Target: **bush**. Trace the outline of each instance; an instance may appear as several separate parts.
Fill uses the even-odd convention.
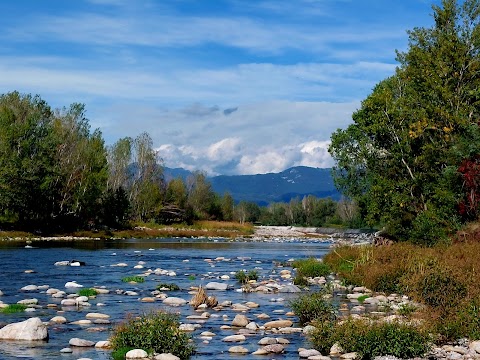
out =
[[[325,292],[315,292],[317,293],[304,294],[289,302],[289,304],[302,325],[312,322],[313,320],[328,321],[333,321],[336,317],[335,309],[331,303],[324,299]]]
[[[297,269],[297,273],[304,277],[312,277],[312,278],[316,277],[327,276],[331,271],[329,265],[325,263],[314,258],[309,258],[303,259],[296,260],[292,263],[292,267]]]
[[[123,278],[122,277],[122,282],[130,282],[141,283],[145,282],[145,281],[144,277],[138,276],[128,276]]]
[[[189,336],[185,333],[179,330],[179,325],[178,316],[170,313],[162,312],[156,312],[154,313],[146,314],[140,317],[131,317],[125,322],[116,327],[111,339],[112,349],[118,351],[121,349],[139,348],[151,353],[171,353],[183,359],[188,359],[194,352],[194,348],[189,342]]]
[[[159,283],[156,287],[157,290],[166,289],[167,289],[170,291],[175,291],[180,290],[180,287],[177,285],[173,283]]]
[[[244,284],[248,283],[251,279],[257,281],[259,276],[257,271],[255,270],[251,270],[247,273],[243,270],[239,270],[241,271],[236,272],[235,277],[239,283]]]
[[[81,289],[77,292],[79,296],[84,296],[88,297],[95,296],[98,294],[96,290],[92,288],[85,288]]]
[[[17,313],[25,311],[25,310],[27,307],[26,305],[22,304],[11,304],[6,307],[0,309],[0,312],[7,314]]]
[[[391,355],[400,358],[407,358],[422,357],[430,348],[431,339],[427,333],[412,326],[395,322],[390,323],[382,322],[371,322],[364,320],[354,320],[350,319],[342,323],[333,325],[332,323],[318,321],[314,322],[315,329],[310,335],[310,339],[316,349],[325,353],[334,343],[338,343],[345,352],[356,352],[361,359],[372,359],[377,356]]]

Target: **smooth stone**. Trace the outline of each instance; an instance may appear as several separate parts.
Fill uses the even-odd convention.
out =
[[[293,326],[293,322],[289,320],[274,320],[276,321],[271,321],[264,324],[265,329],[276,328],[284,328]]]
[[[75,298],[75,299],[77,303],[88,302],[89,300],[89,298],[85,296],[79,296]]]
[[[81,288],[84,286],[82,285],[81,285],[75,282],[76,281],[73,281],[65,283],[64,287],[67,288]]]
[[[214,290],[223,291],[227,290],[229,284],[225,283],[214,282],[210,282],[206,284],[205,289],[208,290]]]
[[[170,353],[164,353],[156,355],[153,359],[156,360],[181,360],[180,358]]]
[[[187,300],[181,298],[175,297],[167,297],[167,298],[163,300],[163,303],[170,306],[182,306],[186,304],[187,302]]]
[[[472,341],[469,345],[469,349],[474,351],[478,353],[480,353],[480,340],[475,340],[477,341]]]
[[[321,355],[321,354],[318,350],[312,349],[305,349],[299,352],[299,357],[304,358],[308,358],[312,356],[314,356]]]
[[[60,353],[73,353],[73,350],[70,348],[64,348],[60,350]]]
[[[144,302],[151,303],[156,301],[156,298],[152,297],[145,297],[143,298],[139,301]]]
[[[38,290],[38,286],[34,285],[28,285],[23,287],[19,290],[24,291],[36,291]]]
[[[284,350],[284,346],[281,344],[269,344],[271,345],[266,345],[264,348],[264,350],[268,351],[270,353],[282,353]]]
[[[179,330],[187,332],[191,332],[195,331],[196,328],[194,324],[180,324],[179,326]]]
[[[85,317],[88,319],[109,319],[110,317],[110,315],[99,313],[87,313]]]
[[[111,348],[111,344],[110,341],[106,340],[107,341],[100,341],[96,342],[95,347],[96,348],[107,349]]]
[[[257,318],[260,319],[269,319],[270,317],[270,316],[264,313],[257,315]]]
[[[237,314],[233,320],[231,325],[235,327],[245,327],[249,322],[248,318],[244,315],[242,314]]]
[[[125,356],[126,359],[141,359],[148,358],[148,354],[145,350],[139,349],[134,349],[129,351],[128,351]]]
[[[258,330],[259,326],[258,327],[257,323],[253,322],[250,322],[244,327],[249,330],[254,330],[254,331]]]
[[[70,263],[70,261],[58,261],[53,264],[56,266],[68,266]]]
[[[259,348],[259,349],[252,353],[252,355],[266,355],[270,353],[263,348]]]
[[[358,357],[357,353],[353,352],[349,353],[343,354],[339,357],[342,359],[351,359],[349,360],[356,359]]]
[[[331,358],[327,356],[319,355],[315,355],[307,358],[309,359],[307,360],[331,360]]]
[[[70,324],[79,325],[90,325],[92,323],[91,320],[85,319],[80,319],[82,320],[75,321]]]
[[[276,342],[278,341],[274,338],[270,337],[265,337],[261,339],[258,342],[259,345],[270,345],[278,343]]]
[[[38,299],[34,298],[30,299],[24,299],[17,302],[17,304],[30,305],[37,305],[38,303]]]
[[[242,346],[232,346],[234,347],[230,347],[228,351],[231,353],[244,354],[248,353],[249,351],[248,349]]]
[[[83,347],[93,347],[95,344],[95,342],[79,338],[73,338],[69,340],[69,344],[70,346]]]
[[[242,304],[240,304],[237,303],[232,305],[232,310],[237,311],[247,311],[251,309],[247,306]]]
[[[330,355],[334,355],[343,353],[344,351],[338,343],[336,343],[331,347],[330,351]]]
[[[222,339],[222,341],[227,342],[241,342],[246,340],[246,339],[245,335],[231,335]]]
[[[102,288],[94,288],[95,291],[96,289],[97,294],[108,294],[110,291],[108,289]]]
[[[279,293],[298,293],[302,290],[295,285],[287,285],[279,289]]]
[[[50,318],[50,322],[59,323],[66,323],[67,321],[67,319],[65,317],[61,316],[56,316],[51,319]]]
[[[75,299],[64,299],[61,301],[61,305],[64,306],[76,306],[78,305]]]
[[[245,307],[246,306],[253,309],[254,308],[258,308],[260,305],[257,303],[249,301],[250,302],[245,303]]]
[[[29,341],[44,340],[48,339],[48,332],[47,327],[38,317],[34,317],[21,322],[9,324],[0,329],[0,339],[5,340],[22,340]]]
[[[276,338],[277,343],[287,345],[285,344],[290,344],[290,341],[288,339],[282,338]]]

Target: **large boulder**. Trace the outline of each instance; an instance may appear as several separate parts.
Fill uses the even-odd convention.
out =
[[[206,284],[205,289],[210,290],[224,291],[227,290],[229,284],[225,283],[214,282],[210,282]]]
[[[48,340],[48,332],[47,327],[38,317],[34,317],[21,322],[9,324],[0,329],[0,340],[22,340],[29,341]]]

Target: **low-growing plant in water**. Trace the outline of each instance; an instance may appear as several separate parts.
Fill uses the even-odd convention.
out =
[[[122,282],[130,282],[141,283],[145,282],[145,281],[144,277],[138,276],[128,276],[123,278],[122,277]]]

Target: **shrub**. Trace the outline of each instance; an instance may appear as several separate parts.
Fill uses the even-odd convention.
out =
[[[243,270],[239,270],[241,271],[236,272],[235,277],[239,283],[244,284],[248,283],[251,280],[258,280],[258,272],[255,270],[250,270],[248,273]]]
[[[92,288],[83,288],[79,290],[78,293],[79,296],[84,296],[88,297],[95,296],[98,294],[96,290]]]
[[[316,277],[327,276],[331,271],[329,265],[325,263],[314,258],[303,259],[295,260],[292,264],[293,267],[297,269],[297,273],[304,277]]]
[[[431,338],[425,331],[416,328],[412,326],[395,322],[388,323],[384,322],[371,322],[364,320],[350,320],[334,325],[318,321],[314,323],[315,329],[310,335],[310,339],[317,350],[326,352],[331,345],[337,343],[342,347],[345,352],[356,352],[361,359],[372,359],[377,356],[391,355],[400,358],[411,358],[423,356],[430,348]]]
[[[293,280],[293,284],[301,287],[305,287],[309,285],[307,278],[304,277],[297,273],[294,279]]]
[[[179,329],[178,315],[164,312],[156,312],[154,313],[146,314],[140,317],[131,317],[125,322],[116,327],[112,336],[111,341],[113,350],[119,351],[120,349],[139,348],[151,353],[171,353],[183,359],[188,359],[194,352],[194,348],[189,342],[189,336]]]
[[[289,304],[302,325],[312,322],[314,320],[327,321],[333,321],[336,317],[335,309],[332,304],[324,299],[325,292],[318,292],[314,293],[301,295],[293,300],[289,302]]]
[[[156,287],[157,290],[163,289],[167,289],[170,291],[175,291],[180,290],[180,287],[177,285],[173,283],[159,283]]]
[[[138,276],[128,276],[123,278],[122,277],[122,282],[130,282],[141,283],[145,282],[145,281],[144,277]]]
[[[0,310],[3,313],[7,314],[23,312],[27,307],[26,305],[22,304],[11,304],[1,309]]]
[[[370,297],[369,295],[363,295],[357,298],[357,299],[359,303],[363,304],[363,303],[366,299]]]

